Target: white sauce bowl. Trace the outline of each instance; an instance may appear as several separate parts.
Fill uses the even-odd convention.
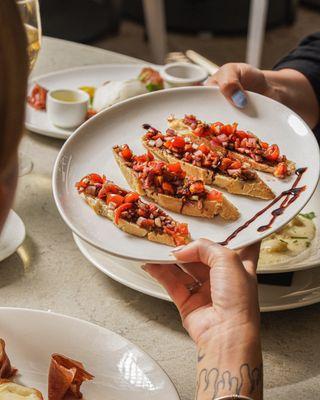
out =
[[[168,86],[173,87],[189,86],[198,85],[205,81],[208,76],[207,72],[201,67],[194,64],[182,62],[178,62],[165,65],[162,71],[162,76],[166,82]]]
[[[58,89],[60,90],[52,90],[48,92],[47,99],[47,114],[50,121],[55,125],[62,128],[74,128],[79,126],[85,121],[89,103],[89,94],[81,90]]]

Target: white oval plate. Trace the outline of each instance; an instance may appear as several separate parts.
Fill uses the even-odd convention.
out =
[[[0,236],[0,262],[12,255],[24,241],[26,233],[25,226],[23,222],[19,216],[11,209]]]
[[[56,203],[61,214],[65,221],[74,232],[89,243],[111,254],[125,258],[153,262],[171,262],[173,258],[169,247],[128,235],[119,230],[116,226],[95,214],[80,197],[74,187],[75,183],[85,175],[92,172],[104,173],[120,185],[127,186],[125,181],[112,156],[112,145],[126,143],[130,144],[135,152],[140,153],[144,151],[139,139],[143,133],[142,124],[149,123],[161,130],[166,128],[166,118],[171,113],[178,115],[193,113],[204,120],[238,121],[240,127],[256,133],[269,142],[278,144],[284,153],[300,167],[308,167],[299,185],[306,185],[306,189],[292,205],[276,220],[271,229],[259,235],[257,228],[268,223],[271,217],[270,210],[259,218],[230,242],[229,248],[239,248],[256,242],[279,228],[293,218],[308,201],[316,187],[319,175],[319,148],[313,134],[304,122],[294,113],[286,107],[258,94],[250,93],[247,111],[242,111],[229,104],[217,89],[208,87],[191,87],[165,90],[133,98],[116,105],[102,112],[82,125],[63,146],[57,158],[53,175],[53,191]],[[224,222],[218,218],[211,220],[189,217],[171,213],[174,218],[188,223],[193,239],[203,237],[219,242],[224,240],[236,229],[268,204],[268,202],[230,194],[226,196],[240,209],[241,217],[238,221],[231,223]],[[295,179],[295,175],[285,180],[279,180],[270,175],[261,174],[277,195],[290,187]]]
[[[145,65],[141,64],[134,64],[130,65],[122,64],[110,64],[106,65],[93,65],[67,69],[54,72],[36,77],[29,81],[28,92],[30,94],[35,83],[37,83],[49,90],[60,89],[76,89],[82,86],[92,86],[97,87],[110,80],[124,80],[136,78]],[[64,129],[57,127],[50,122],[45,111],[36,110],[27,104],[26,109],[26,115],[25,124],[26,128],[34,132],[47,136],[62,139],[67,139],[76,129]],[[158,69],[161,66],[153,66]]]
[[[99,250],[82,240],[74,234],[74,239],[77,246],[88,261],[105,274],[116,281],[142,293],[167,301],[171,301],[170,297],[164,289],[153,279],[145,272],[141,268],[142,263],[126,260],[116,257],[111,256]],[[259,296],[260,310],[263,312],[277,311],[302,307],[308,305],[320,302],[320,268],[313,268],[303,271],[298,271],[294,273],[292,284],[288,286],[265,285],[259,284]]]
[[[95,376],[94,380],[83,384],[81,388],[85,399],[95,400],[110,399],[125,400],[132,398],[139,400],[178,400],[179,396],[169,378],[157,363],[148,355],[126,339],[106,329],[82,320],[49,312],[16,308],[0,308],[0,315],[1,337],[6,341],[6,349],[12,363],[19,371],[18,379],[19,383],[36,388],[47,398],[47,387],[48,371],[51,353],[60,353],[83,363],[87,371]]]

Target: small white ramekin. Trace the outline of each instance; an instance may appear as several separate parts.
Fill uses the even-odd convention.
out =
[[[168,86],[172,87],[191,86],[198,85],[205,81],[208,75],[206,71],[202,68],[194,64],[182,62],[174,62],[176,63],[171,63],[164,66],[162,72],[162,76],[166,82]]]
[[[60,90],[52,90],[48,92],[47,99],[47,112],[49,120],[55,125],[62,128],[74,128],[80,126],[85,121],[89,104],[89,94],[81,90],[58,89]]]

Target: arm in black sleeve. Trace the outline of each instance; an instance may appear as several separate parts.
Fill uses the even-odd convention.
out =
[[[277,62],[273,69],[275,70],[279,70],[287,68],[293,69],[298,71],[307,77],[313,88],[317,98],[319,104],[320,106],[320,31],[304,38],[299,44],[298,47],[293,50],[287,55]]]

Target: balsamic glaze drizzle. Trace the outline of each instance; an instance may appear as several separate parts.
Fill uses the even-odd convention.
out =
[[[284,199],[280,205],[280,207],[276,209],[271,212],[272,217],[267,225],[260,226],[257,230],[259,232],[263,232],[270,228],[278,216],[282,215],[287,208],[295,201],[306,188],[307,186],[297,187],[303,175],[307,169],[305,166],[304,168],[300,168],[295,171],[297,177],[292,186],[289,190],[284,191],[269,203],[266,207],[259,211],[251,218],[238,228],[222,242],[218,243],[225,246],[241,232],[245,229],[260,216],[268,210],[275,204],[278,203],[284,196]]]

